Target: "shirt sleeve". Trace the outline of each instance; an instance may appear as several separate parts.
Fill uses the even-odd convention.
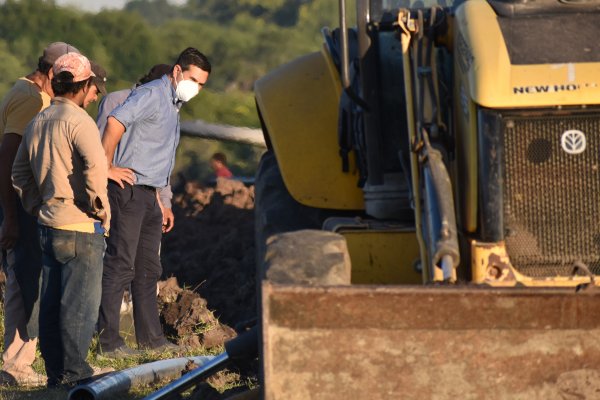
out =
[[[90,116],[82,123],[76,125],[73,132],[73,145],[83,159],[85,167],[84,174],[86,185],[86,189],[89,201],[88,208],[88,212],[102,221],[102,225],[107,232],[110,226],[110,207],[107,195],[108,169],[106,157],[100,140],[100,136],[97,128]]]
[[[143,86],[133,90],[124,103],[114,109],[109,115],[117,119],[124,127],[127,132],[136,120],[152,119],[159,113],[159,99],[155,98],[160,93],[152,88],[143,87]]]
[[[12,102],[9,112],[7,112],[7,119],[3,133],[13,133],[22,137],[29,122],[43,109],[43,103],[42,99],[31,96],[24,96]]]
[[[109,115],[116,107],[120,105],[120,98],[113,93],[109,93],[108,95],[103,97],[99,104],[98,113],[96,121],[101,139],[107,124],[107,120]]]
[[[98,111],[97,119],[96,121],[100,136],[102,137],[107,124],[107,120],[109,113],[115,108],[110,106],[108,96],[104,96],[99,104]]]
[[[15,190],[21,199],[22,204],[25,210],[30,214],[37,217],[42,204],[42,198],[35,180],[31,166],[29,156],[29,152],[27,147],[26,140],[22,140],[14,160],[12,171],[12,182]]]
[[[165,209],[166,208],[171,209],[172,207],[172,203],[171,201],[173,196],[171,186],[169,183],[168,185],[162,188],[158,188],[158,192],[161,203]]]

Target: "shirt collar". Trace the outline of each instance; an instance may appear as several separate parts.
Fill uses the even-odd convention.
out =
[[[171,82],[167,74],[164,74],[161,79],[164,84],[170,89],[171,100],[174,105],[179,109],[181,107],[181,103],[183,103],[178,100],[176,93],[176,91]]]
[[[71,100],[60,96],[57,96],[53,98],[52,102],[53,104],[60,103],[71,105],[77,108],[78,109],[82,109],[83,111],[83,108],[78,105]]]

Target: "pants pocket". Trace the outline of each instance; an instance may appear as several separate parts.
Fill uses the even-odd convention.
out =
[[[127,183],[124,183],[124,188],[122,188],[116,183],[110,180],[109,179],[108,188],[108,195],[109,201],[111,208],[125,208],[129,202],[133,199],[133,186]]]
[[[58,231],[54,230],[51,236],[49,246],[50,253],[57,262],[64,264],[72,260],[76,257],[76,232],[66,231]]]

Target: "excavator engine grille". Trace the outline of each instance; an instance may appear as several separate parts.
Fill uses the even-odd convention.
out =
[[[526,117],[504,120],[504,193],[503,197],[505,237],[508,254],[514,267],[526,276],[537,277],[570,276],[575,261],[585,262],[594,274],[600,274],[600,114],[595,115]]]

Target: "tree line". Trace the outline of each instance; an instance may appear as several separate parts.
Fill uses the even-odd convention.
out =
[[[172,63],[182,49],[193,45],[208,56],[213,66],[213,72],[201,97],[182,108],[182,119],[203,119],[209,122],[252,127],[259,127],[252,91],[253,82],[270,70],[305,53],[318,50],[322,41],[320,31],[322,26],[337,26],[337,2],[330,0],[189,0],[179,7],[164,0],[135,0],[128,2],[123,10],[105,10],[93,13],[56,5],[54,1],[34,0],[6,0],[0,7],[0,81],[0,96],[4,95],[18,77],[25,75],[34,69],[43,48],[52,41],[65,41],[74,45],[90,58],[103,65],[109,74],[107,89],[111,91],[129,87],[157,63]],[[235,146],[226,153],[238,152],[241,157],[256,158],[253,151],[239,150]],[[240,168],[251,169],[255,160]],[[182,152],[189,152],[189,148],[183,148]]]

